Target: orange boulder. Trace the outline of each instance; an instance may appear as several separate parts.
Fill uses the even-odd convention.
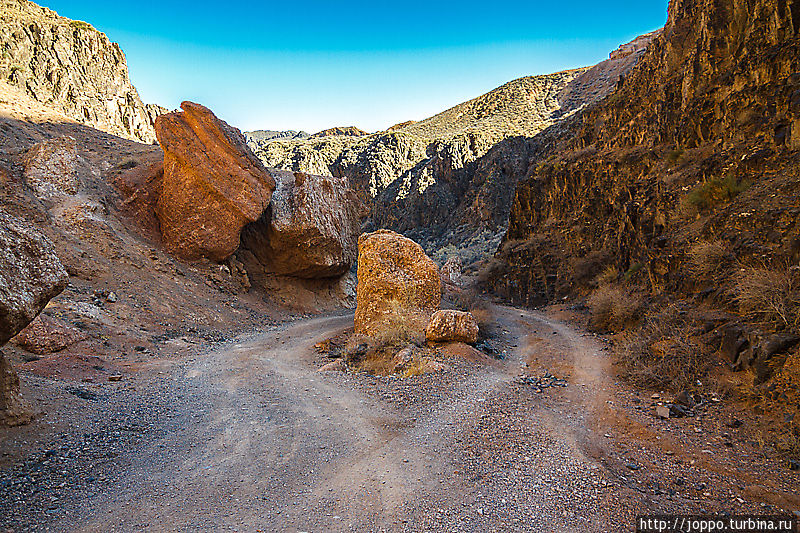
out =
[[[358,270],[357,307],[355,317],[355,332],[371,336],[381,335],[391,328],[411,329],[422,333],[432,313],[438,309],[441,301],[441,283],[437,266],[414,241],[389,230],[379,230],[372,233],[361,235],[358,242]]]
[[[164,171],[162,187],[156,210],[165,246],[173,253],[182,258],[192,260],[204,257],[216,261],[225,260],[238,248],[241,229],[247,224],[259,219],[268,206],[275,186],[275,181],[263,165],[249,149],[241,132],[219,119],[207,108],[191,102],[182,102],[183,111],[160,115],[155,121],[156,135],[164,153]]]

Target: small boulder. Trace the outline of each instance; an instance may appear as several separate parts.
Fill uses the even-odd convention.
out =
[[[344,358],[340,358],[333,361],[324,365],[318,369],[318,372],[347,372],[347,367],[346,362]]]
[[[60,351],[78,342],[87,338],[86,334],[57,318],[41,314],[12,339],[12,343],[33,354],[44,355]]]
[[[420,335],[424,330],[432,313],[438,309],[441,301],[441,283],[437,266],[414,241],[390,230],[379,230],[372,233],[361,235],[358,242],[358,271],[357,304],[355,316],[355,332],[371,336],[378,335],[401,324],[407,329],[417,331]]]
[[[216,117],[209,109],[191,102],[182,102],[183,111],[160,115],[155,122],[156,135],[164,153],[163,180],[156,211],[165,245],[172,253],[184,259],[193,260],[204,257],[216,261],[224,261],[238,248],[242,227],[260,218],[269,205],[275,181],[260,161],[250,150],[242,133]]]
[[[470,344],[474,344],[478,341],[479,331],[479,327],[472,313],[453,310],[439,310],[434,313],[426,329],[426,340],[433,342],[462,342]]]
[[[251,251],[267,271],[276,274],[304,278],[326,278],[339,277],[349,271],[357,256],[357,240],[360,229],[360,203],[345,177],[338,178],[271,170],[278,184],[272,196],[270,209],[256,222],[245,227],[242,233],[242,247]]]
[[[403,372],[409,368],[412,364],[414,359],[414,348],[412,344],[404,348],[395,354],[392,361],[394,364],[394,372]]]
[[[65,136],[43,141],[31,147],[23,159],[25,182],[34,192],[38,198],[46,200],[58,197],[75,195],[78,190],[78,180],[77,167],[78,157],[75,138]]]
[[[440,275],[443,285],[447,288],[458,288],[462,286],[463,282],[463,264],[460,256],[450,256],[440,270]]]

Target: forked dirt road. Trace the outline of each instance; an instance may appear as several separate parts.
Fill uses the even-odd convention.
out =
[[[137,407],[121,408],[128,424],[134,424],[147,405],[168,405],[155,424],[142,424],[141,439],[105,464],[101,487],[57,499],[46,520],[26,518],[24,506],[14,508],[19,529],[69,531],[604,531],[632,531],[635,514],[660,508],[628,477],[632,475],[609,450],[608,441],[628,437],[605,434],[615,389],[598,342],[538,313],[498,307],[500,333],[495,345],[507,351],[504,359],[486,364],[451,358],[441,374],[402,379],[316,371],[323,362],[312,346],[352,325],[352,315],[304,320],[244,339],[195,358],[143,371],[135,391]],[[545,368],[568,379],[569,385],[536,392],[533,385],[518,382],[521,374],[540,376]],[[149,386],[160,367],[159,386]],[[700,511],[686,502],[678,507]]]

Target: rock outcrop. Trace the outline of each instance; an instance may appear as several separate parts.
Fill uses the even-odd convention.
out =
[[[360,236],[358,243],[358,272],[357,303],[354,332],[377,337],[391,328],[403,328],[421,333],[427,325],[431,314],[437,310],[441,301],[441,284],[437,266],[414,241],[388,230],[381,230]]]
[[[68,277],[50,242],[32,227],[0,211],[0,347],[30,323],[51,299],[62,291],[67,285]],[[30,413],[26,403],[20,395],[18,376],[0,351],[0,423],[11,425],[25,423],[30,420]]]
[[[63,196],[70,196],[76,194],[78,190],[78,178],[77,167],[78,157],[75,138],[65,136],[58,138],[45,140],[33,146],[24,157],[24,174],[26,183],[40,199],[47,200]]]
[[[4,51],[0,60],[0,78],[21,89],[40,103],[58,110],[76,121],[115,135],[151,144],[156,139],[153,126],[156,116],[167,111],[159,106],[144,104],[129,78],[125,55],[117,44],[85,22],[75,21],[58,16],[55,12],[25,0],[1,0],[0,8],[0,47]]]
[[[449,257],[440,270],[440,275],[442,283],[445,287],[457,289],[459,287],[463,285],[463,262],[459,256],[456,255]]]
[[[800,203],[796,151],[800,146],[800,40],[795,29],[800,27],[800,15],[778,0],[671,0],[667,24],[617,90],[549,143],[551,159],[541,164],[534,156],[521,174],[493,287],[516,301],[533,304],[585,288],[581,266],[601,258],[600,270],[610,264],[633,281],[640,279],[655,292],[683,292],[700,289],[690,275],[689,260],[693,245],[714,241],[727,243],[739,262],[751,258],[797,261]],[[703,283],[725,290],[707,276]]]
[[[219,119],[210,110],[198,104],[184,101],[181,106],[183,111],[160,115],[156,121],[156,133],[164,153],[163,181],[156,211],[165,245],[174,254],[185,259],[194,260],[203,257],[216,261],[226,260],[238,248],[242,227],[260,218],[268,206],[275,186],[274,179],[249,149],[241,132]]]
[[[432,314],[429,324],[426,329],[426,340],[433,342],[462,342],[470,344],[474,344],[478,341],[479,333],[479,326],[472,313],[453,310],[440,310]]]
[[[272,195],[270,207],[256,223],[247,226],[242,233],[242,246],[250,251],[271,273],[304,278],[328,278],[341,276],[349,271],[357,256],[357,241],[360,230],[360,217],[359,200],[349,187],[346,178],[325,177],[285,171],[271,171],[278,185]]]
[[[51,299],[64,289],[68,281],[67,274],[50,242],[31,226],[0,211],[0,345],[4,344],[30,323]]]

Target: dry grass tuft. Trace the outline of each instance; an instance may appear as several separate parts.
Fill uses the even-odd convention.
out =
[[[737,276],[733,290],[734,299],[742,313],[749,317],[782,327],[797,327],[800,323],[800,268],[787,266],[778,268],[758,267],[750,267],[742,269]]]
[[[588,300],[590,311],[590,325],[592,329],[602,332],[612,332],[619,331],[637,323],[643,308],[643,303],[639,297],[629,291],[613,285],[602,285],[592,293]]]
[[[731,252],[729,244],[726,241],[717,240],[713,241],[700,241],[692,245],[688,251],[688,267],[694,277],[698,279],[705,279],[711,276],[720,270],[730,258]]]
[[[638,385],[670,388],[676,390],[691,388],[699,376],[704,374],[707,369],[707,363],[700,348],[689,336],[690,324],[678,307],[671,305],[662,311],[649,316],[639,331],[625,340],[620,349],[621,361],[626,376]]]

